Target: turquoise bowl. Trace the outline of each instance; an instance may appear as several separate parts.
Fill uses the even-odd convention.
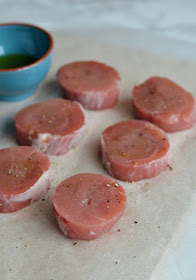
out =
[[[51,35],[46,31],[36,26],[20,23],[8,23],[6,24],[0,24],[0,59],[2,58],[1,56],[17,55],[30,56],[35,58],[34,62],[25,66],[21,66],[19,67],[6,69],[6,67],[0,67],[0,100],[5,101],[18,101],[28,97],[33,94],[36,90],[40,82],[44,79],[48,72],[51,64],[53,53],[53,40]]]

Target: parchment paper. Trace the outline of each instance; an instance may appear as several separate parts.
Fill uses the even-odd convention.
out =
[[[168,135],[171,143],[173,154],[170,165],[173,169],[168,169],[156,178],[135,183],[124,183],[119,181],[125,189],[127,194],[127,206],[124,214],[111,231],[101,238],[93,241],[77,241],[66,238],[58,228],[53,215],[51,199],[55,188],[62,180],[76,173],[85,172],[99,173],[108,176],[98,157],[98,149],[101,132],[108,126],[120,121],[133,118],[130,97],[133,86],[142,82],[152,75],[159,75],[167,77],[178,83],[196,96],[196,64],[189,62],[161,56],[134,49],[99,43],[69,36],[65,34],[54,34],[55,46],[55,54],[50,72],[33,96],[23,101],[11,103],[0,102],[0,148],[17,145],[15,138],[14,116],[19,109],[42,100],[62,96],[55,77],[57,70],[62,64],[77,60],[97,60],[113,66],[118,70],[121,77],[121,94],[119,103],[114,108],[102,111],[86,111],[86,134],[76,149],[61,157],[50,157],[53,170],[53,182],[50,190],[43,200],[12,214],[0,214],[0,279],[41,280],[81,280],[101,279],[146,280],[150,279],[165,250],[169,245],[173,235],[177,238],[179,229],[183,229],[183,222],[195,197],[196,178],[195,173],[196,153],[196,128],[189,130]]]

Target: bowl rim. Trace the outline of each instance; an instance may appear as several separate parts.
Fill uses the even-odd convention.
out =
[[[6,69],[0,68],[0,73],[3,72],[8,72],[15,71],[24,70],[31,67],[36,65],[38,64],[46,58],[51,52],[53,50],[54,42],[52,35],[49,32],[42,28],[38,26],[32,24],[19,22],[9,22],[7,23],[0,23],[0,28],[4,26],[24,26],[33,28],[41,31],[46,34],[49,39],[49,47],[46,53],[39,59],[32,63],[25,66],[12,68]]]

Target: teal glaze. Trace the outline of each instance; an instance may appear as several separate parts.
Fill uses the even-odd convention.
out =
[[[28,97],[33,94],[36,90],[40,82],[44,79],[48,72],[51,65],[52,58],[53,54],[53,40],[50,34],[39,27],[33,26],[26,24],[22,24],[4,24],[0,25],[0,55],[13,54],[25,54],[33,56],[39,58],[34,63],[27,65],[27,66],[9,69],[0,69],[0,100],[7,101],[18,101]]]

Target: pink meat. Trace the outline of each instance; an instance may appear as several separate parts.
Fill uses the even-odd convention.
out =
[[[36,148],[49,155],[61,155],[67,153],[71,149],[77,146],[79,142],[84,134],[85,130],[85,117],[82,109],[80,105],[76,102],[71,101],[62,99],[51,99],[43,102],[38,103],[25,108],[18,112],[15,118],[15,123],[17,131],[17,138],[20,145],[30,145]]]
[[[8,148],[0,150],[0,212],[5,213],[14,212],[23,208],[33,203],[41,198],[46,194],[49,189],[51,183],[51,179],[50,162],[47,156],[41,152],[31,147],[21,146],[17,147]]]
[[[89,240],[97,238],[109,231],[120,218],[125,210],[126,196],[124,189],[115,181],[102,175],[99,175],[87,173],[82,173],[71,177],[62,182],[56,189],[53,198],[54,213],[58,224],[62,232],[67,236],[73,239],[80,239]]]
[[[120,180],[128,182],[151,178],[158,175],[167,168],[170,158],[170,147],[168,139],[165,133],[160,129],[154,125],[146,121],[134,120],[129,120],[127,121],[121,122],[109,127],[102,133],[101,140],[101,154],[104,167],[110,175]]]
[[[57,79],[60,86],[62,90],[64,97],[73,100],[80,102],[86,109],[93,110],[100,110],[110,108],[114,106],[118,102],[119,92],[119,74],[115,69],[104,64],[93,61],[81,61],[79,62],[75,62],[62,66],[57,73]]]
[[[166,78],[160,77],[152,77],[146,81],[142,84],[133,88],[132,97],[132,101],[135,117],[142,119],[147,120],[155,124],[164,130],[168,132],[173,132],[188,129],[192,127],[195,119],[194,103],[194,99],[191,94],[170,80]]]

